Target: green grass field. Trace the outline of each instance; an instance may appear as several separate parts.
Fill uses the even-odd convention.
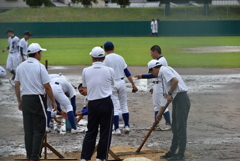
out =
[[[42,47],[48,49],[46,52],[43,52],[42,63],[46,59],[48,59],[50,65],[91,65],[91,60],[89,54],[93,47],[103,45],[107,41],[112,41],[115,45],[115,52],[123,56],[129,66],[146,66],[147,62],[151,60],[150,53],[150,47],[157,44],[161,46],[163,55],[165,56],[168,61],[169,65],[175,67],[203,67],[226,68],[233,68],[240,67],[240,52],[216,53],[188,53],[184,52],[183,48],[201,47],[210,46],[239,46],[240,36],[235,36],[229,37],[226,36],[222,37],[113,37],[91,38],[33,38],[29,40],[29,44],[35,42],[39,43]],[[0,54],[0,64],[5,64],[7,57],[8,53],[6,52]],[[7,38],[5,39],[0,39],[0,49],[6,48],[7,44]]]
[[[62,7],[58,8],[54,7],[50,8],[45,7],[43,8],[17,8],[9,10],[0,14],[0,22],[47,22],[70,21],[131,21],[142,21],[146,20],[149,21],[153,18],[157,18],[161,20],[208,20],[225,20],[229,19],[238,20],[240,19],[240,13],[239,15],[240,6],[210,6],[209,15],[205,17],[203,5],[199,7],[193,6],[187,6],[185,7],[171,7],[171,15],[167,16],[163,16],[165,11],[164,7],[148,8],[86,8],[66,7]]]

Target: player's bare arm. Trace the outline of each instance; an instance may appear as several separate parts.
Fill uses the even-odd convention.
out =
[[[17,98],[18,104],[18,108],[21,112],[22,111],[21,102],[20,88],[20,82],[19,81],[15,81],[15,93]]]
[[[169,91],[168,92],[167,99],[170,104],[173,100],[172,95],[173,91],[177,88],[178,84],[178,79],[175,77],[171,79],[171,87]]]
[[[127,77],[131,84],[132,84],[132,89],[133,87],[132,92],[136,93],[138,90],[138,88],[136,87],[134,82],[133,81],[132,76],[129,76]]]
[[[135,78],[140,79],[142,79],[142,75],[136,75]]]
[[[44,87],[47,94],[51,100],[52,102],[52,107],[55,112],[57,109],[57,105],[55,101],[54,95],[53,94],[52,89],[49,83],[45,83],[47,84],[44,84]]]

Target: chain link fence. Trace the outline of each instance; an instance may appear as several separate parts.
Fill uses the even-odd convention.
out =
[[[234,1],[227,1],[228,3],[226,5],[226,1],[220,0],[214,0],[211,2],[219,5],[209,5],[207,9],[204,5],[195,6],[193,5],[180,5],[176,6],[170,5],[170,9],[169,13],[166,13],[166,7],[165,5],[158,7],[136,7],[118,8],[103,7],[97,8],[70,7],[45,7],[23,8],[16,8],[8,10],[5,8],[0,8],[0,10],[5,11],[0,13],[0,22],[58,22],[81,21],[151,21],[151,19],[168,20],[170,21],[175,20],[240,20],[240,5],[235,5],[236,0]]]

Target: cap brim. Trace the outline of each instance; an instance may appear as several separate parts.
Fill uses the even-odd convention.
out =
[[[47,51],[47,49],[41,48],[41,51]]]

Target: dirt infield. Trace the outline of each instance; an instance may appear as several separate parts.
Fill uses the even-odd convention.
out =
[[[203,161],[215,161],[219,160],[230,161],[238,161],[240,157],[240,126],[239,128],[240,114],[239,98],[240,92],[240,68],[228,69],[204,68],[175,68],[183,78],[189,88],[189,94],[191,101],[191,107],[188,122],[188,139],[186,160]],[[21,112],[17,110],[17,102],[14,93],[14,88],[8,83],[9,73],[4,79],[0,79],[4,82],[0,85],[0,125],[1,129],[0,134],[0,159],[5,161],[10,160],[25,154],[23,138],[23,134],[22,117]],[[112,143],[113,148],[128,151],[132,151],[134,147],[138,147],[148,131],[144,128],[151,126],[153,122],[153,108],[151,95],[148,91],[146,80],[134,80],[139,88],[139,92],[135,94],[131,93],[130,84],[127,82],[128,92],[128,101],[130,113],[130,123],[132,131],[128,134],[124,134],[120,136],[113,136]],[[54,131],[47,136],[50,144],[66,156],[70,158],[74,157],[79,159],[84,134],[72,135],[68,132],[61,135]],[[161,152],[144,155],[139,155],[156,161],[160,161],[159,156],[169,149],[172,135],[171,131],[154,131],[146,143],[145,147],[159,150]],[[49,73],[62,73],[68,78],[70,82],[77,86],[81,79],[81,75],[82,69],[86,66],[49,66]],[[133,75],[146,73],[147,67],[128,67]],[[77,107],[81,110],[83,103],[83,97],[77,93]],[[164,125],[164,120],[159,124]],[[129,147],[122,147],[120,146],[131,146]],[[169,107],[171,112],[171,104]]]

